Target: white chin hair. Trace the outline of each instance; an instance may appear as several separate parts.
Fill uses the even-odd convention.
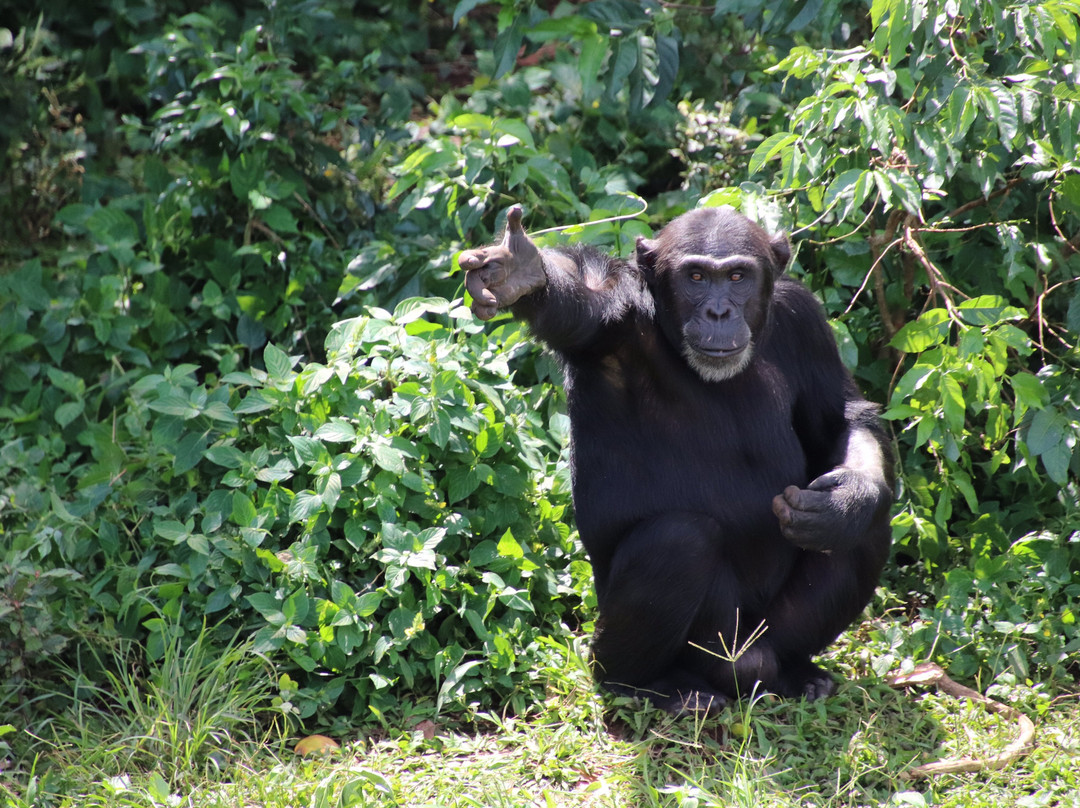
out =
[[[726,357],[713,357],[700,353],[685,345],[683,349],[684,357],[692,369],[704,380],[708,382],[721,382],[730,379],[743,371],[750,362],[754,348],[751,342],[739,354]]]

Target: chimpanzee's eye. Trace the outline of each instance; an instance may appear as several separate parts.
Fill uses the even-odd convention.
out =
[[[733,282],[737,282],[742,280],[746,275],[741,271],[736,271],[729,273],[729,280]]]
[[[700,282],[704,280],[704,274],[700,272],[695,271],[691,272],[689,276],[692,281],[696,282]]]

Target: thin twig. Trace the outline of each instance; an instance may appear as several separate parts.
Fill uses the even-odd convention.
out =
[[[666,0],[661,0],[661,4],[665,9],[680,10],[703,12],[708,12],[711,14],[714,10],[709,6],[702,6],[684,3],[670,2]]]
[[[902,242],[902,238],[895,238],[882,250],[867,273],[861,285],[853,297],[844,312],[845,315],[849,313],[854,306],[858,298],[866,288],[885,255],[894,247],[898,245]],[[887,330],[891,329],[891,317],[883,316]]]
[[[1031,751],[1034,747],[1035,728],[1031,719],[1013,707],[994,700],[949,678],[941,667],[931,662],[925,662],[918,665],[910,673],[891,676],[887,681],[893,688],[904,688],[916,685],[934,685],[950,696],[974,701],[984,705],[987,709],[1016,722],[1019,727],[1018,737],[1000,753],[984,758],[961,757],[948,759],[911,768],[900,775],[904,779],[914,779],[949,773],[972,772],[984,769],[1000,769]]]
[[[845,240],[855,234],[864,227],[876,210],[877,204],[880,199],[880,191],[876,194],[875,198],[862,222],[851,231],[840,236],[822,241],[818,241],[810,239],[808,241],[816,246],[825,246]],[[817,219],[804,227],[792,232],[793,235],[812,228],[816,225],[840,203],[838,198],[832,205],[825,209]]]
[[[973,209],[987,204],[992,200],[1004,194],[1006,194],[1025,180],[1021,177],[1017,177],[1007,182],[1005,186],[996,190],[987,196],[966,203],[949,212],[935,218],[935,220],[948,219],[954,219]]]
[[[309,203],[297,192],[294,191],[294,196],[300,203],[320,227],[336,249],[340,249],[340,245],[331,232]]]

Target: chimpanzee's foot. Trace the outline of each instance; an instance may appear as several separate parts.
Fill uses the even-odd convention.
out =
[[[676,698],[660,706],[666,711],[673,715],[680,716],[693,716],[704,717],[718,714],[728,703],[728,698],[722,694],[710,691],[694,690],[684,694],[677,694]]]
[[[833,676],[825,670],[810,662],[786,665],[780,678],[781,683],[776,692],[782,696],[792,698],[804,697],[809,701],[814,701],[828,696],[835,692],[837,684]]]

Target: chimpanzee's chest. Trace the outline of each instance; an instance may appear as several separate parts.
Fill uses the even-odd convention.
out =
[[[638,520],[669,511],[708,513],[726,530],[764,537],[778,536],[778,524],[771,510],[772,498],[788,485],[805,485],[807,472],[805,453],[793,427],[793,396],[789,382],[768,362],[756,361],[740,375],[725,382],[704,382],[689,369],[660,372],[646,357],[636,364],[613,356],[593,364],[567,367],[568,408],[571,421],[575,511],[585,540],[592,531],[621,531]]]

